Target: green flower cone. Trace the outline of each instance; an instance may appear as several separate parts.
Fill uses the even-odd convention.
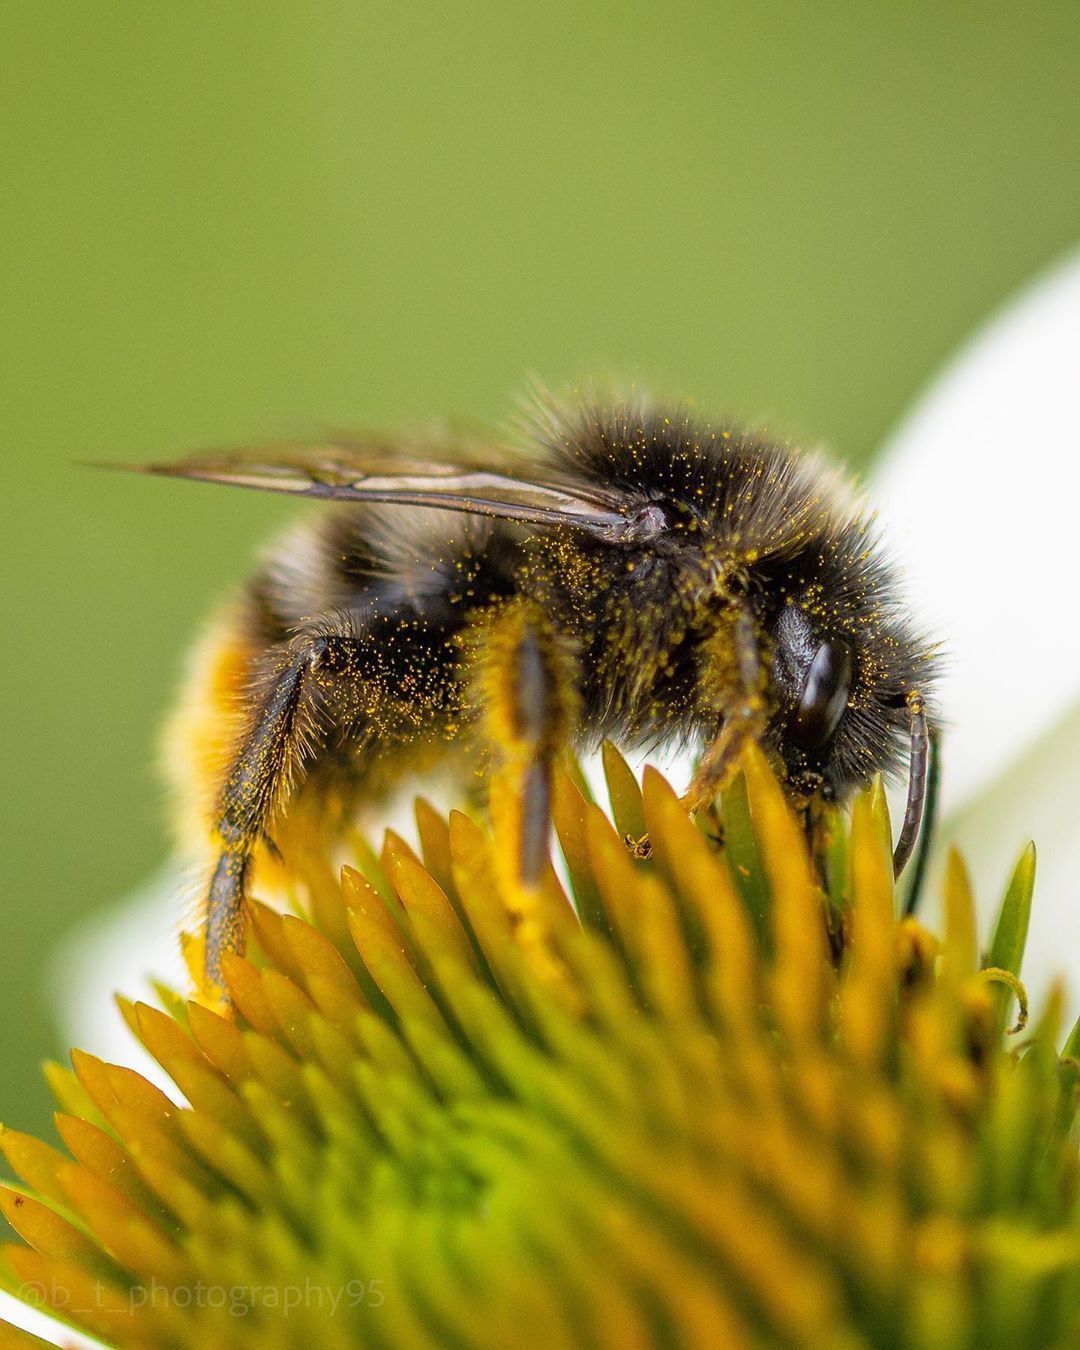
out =
[[[355,866],[338,877],[324,856],[290,852],[303,914],[256,907],[248,956],[228,961],[232,1016],[161,991],[165,1009],[124,1004],[133,1031],[172,1077],[188,1105],[178,1106],[134,1071],[75,1052],[72,1071],[51,1067],[63,1151],[12,1130],[0,1139],[18,1182],[3,1192],[3,1210],[22,1239],[4,1250],[6,1287],[113,1346],[134,1347],[600,1348],[669,1347],[1063,1347],[1080,1345],[1080,1227],[1075,1038],[1062,1045],[1054,998],[1033,1031],[1010,1032],[1032,888],[1035,855],[1026,851],[1009,886],[988,957],[979,961],[971,896],[961,862],[950,863],[942,938],[897,917],[881,790],[867,793],[830,835],[828,894],[820,890],[800,826],[761,756],[753,753],[722,803],[723,844],[689,819],[662,776],[647,770],[641,787],[612,751],[606,757],[614,822],[565,775],[556,782],[557,827],[573,884],[569,899],[551,871],[535,892],[515,882],[516,794],[505,780],[494,791],[492,837],[466,817],[417,806],[422,859],[391,834],[378,858],[357,841]],[[38,1344],[14,1329],[0,1345]]]

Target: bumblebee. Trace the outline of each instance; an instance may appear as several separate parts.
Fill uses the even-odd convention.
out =
[[[547,858],[552,762],[565,747],[610,739],[640,748],[677,740],[701,750],[685,804],[696,811],[713,801],[749,739],[766,748],[798,802],[842,801],[879,771],[894,772],[909,757],[908,800],[893,860],[898,874],[917,840],[926,790],[933,651],[909,623],[871,518],[847,484],[816,456],[639,400],[538,401],[516,446],[485,438],[401,435],[269,451],[241,450],[137,467],[154,474],[284,493],[334,503],[278,546],[208,638],[182,707],[170,760],[197,830],[210,847],[205,922],[206,984],[221,989],[223,955],[243,950],[246,902],[256,861],[272,856],[288,815],[303,812],[334,833],[407,776],[442,765],[466,780],[487,744],[517,763],[521,781],[520,878],[535,885]]]

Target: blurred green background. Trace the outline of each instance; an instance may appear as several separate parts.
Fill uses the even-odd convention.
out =
[[[672,3],[337,3],[6,0],[0,19],[0,242],[5,684],[0,1013],[0,1115],[23,1128],[40,1128],[47,1108],[37,1061],[63,1050],[46,1001],[43,970],[60,934],[146,878],[168,851],[153,761],[156,732],[201,616],[244,572],[258,541],[296,509],[270,498],[97,474],[73,466],[79,458],[165,456],[198,446],[307,434],[322,425],[392,423],[455,413],[498,419],[531,372],[555,384],[603,373],[627,374],[864,461],[943,358],[1002,296],[1080,237],[1080,5]]]

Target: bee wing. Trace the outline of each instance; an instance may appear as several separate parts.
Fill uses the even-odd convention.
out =
[[[464,447],[434,446],[437,456],[430,459],[399,451],[395,442],[374,439],[361,443],[346,442],[266,450],[242,449],[194,456],[171,462],[111,466],[162,476],[196,480],[326,500],[376,502],[434,508],[497,517],[536,525],[568,525],[609,538],[632,536],[636,541],[655,531],[653,517],[643,521],[639,512],[628,511],[618,493],[524,460],[515,461],[496,445],[471,444]]]

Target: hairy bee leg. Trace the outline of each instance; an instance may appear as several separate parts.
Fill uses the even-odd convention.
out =
[[[535,886],[539,881],[548,858],[548,844],[552,819],[551,796],[551,760],[545,758],[530,765],[524,778],[523,789],[520,850],[519,863],[521,879],[526,885]]]
[[[208,913],[205,940],[205,970],[207,982],[221,990],[225,988],[222,963],[225,952],[242,952],[246,877],[250,867],[250,853],[226,852],[220,856],[211,881],[208,900]]]
[[[510,686],[514,702],[512,713],[517,731],[527,748],[528,762],[523,775],[520,853],[519,863],[523,882],[532,885],[538,882],[547,858],[551,819],[551,778],[554,755],[559,747],[556,742],[560,705],[557,676],[544,648],[543,635],[534,624],[526,624],[516,648]]]
[[[735,771],[746,746],[760,739],[765,727],[764,719],[755,708],[742,708],[727,719],[720,733],[708,746],[682,799],[683,805],[691,812],[701,811],[710,805]]]
[[[516,779],[520,795],[518,869],[523,884],[536,886],[547,862],[552,812],[552,774],[555,757],[567,744],[574,700],[573,677],[568,656],[542,612],[530,606],[516,606],[498,618],[488,629],[481,643],[479,695],[482,701],[486,734]]]
[[[334,700],[325,696],[333,687],[362,682],[365,676],[357,638],[338,634],[317,634],[294,641],[271,680],[265,696],[237,750],[218,799],[215,831],[223,846],[209,887],[206,923],[206,981],[223,990],[222,961],[225,952],[243,952],[245,911],[252,856],[257,845],[267,842],[270,819],[307,765],[318,754],[316,696],[322,696],[324,720],[332,720]],[[355,701],[338,697],[339,710],[355,708]]]
[[[760,738],[766,727],[765,701],[763,693],[764,675],[753,615],[741,608],[733,624],[732,637],[734,645],[736,690],[732,708],[725,718],[719,733],[708,745],[698,765],[690,785],[683,797],[683,803],[691,812],[702,810],[712,802],[734,771],[747,744]]]

